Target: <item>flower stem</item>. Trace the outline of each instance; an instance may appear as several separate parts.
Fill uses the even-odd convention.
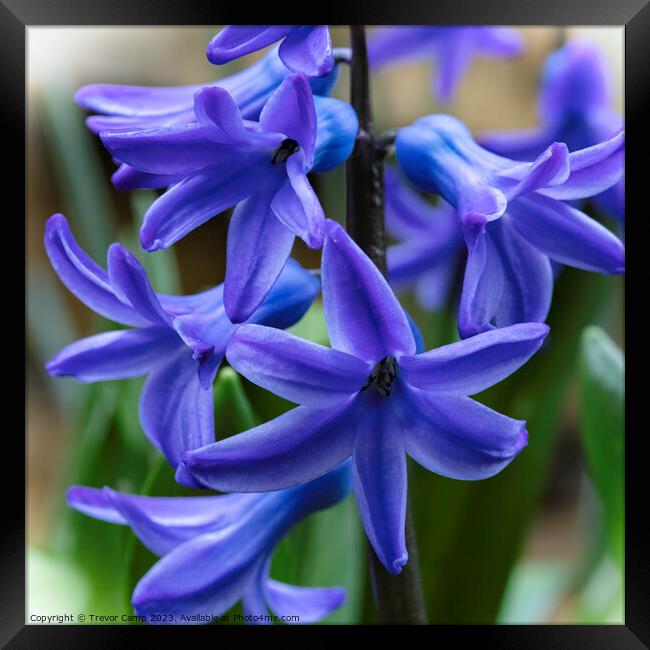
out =
[[[347,163],[347,212],[346,223],[347,231],[385,276],[387,275],[386,256],[386,237],[384,223],[384,198],[383,163],[386,152],[385,143],[378,142],[373,133],[373,125],[365,31],[363,26],[351,24],[351,103],[357,113],[359,129],[354,150]],[[410,560],[399,575],[393,575],[387,572],[370,546],[368,550],[373,591],[381,623],[414,624],[427,623],[420,577],[411,512],[407,509],[405,526],[406,542]]]

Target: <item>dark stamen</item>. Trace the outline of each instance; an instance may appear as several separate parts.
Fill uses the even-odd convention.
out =
[[[283,163],[286,162],[289,157],[300,149],[300,145],[295,139],[287,138],[281,142],[275,151],[271,161],[272,165],[279,161]]]
[[[374,367],[365,384],[361,390],[364,391],[373,386],[382,396],[390,396],[390,388],[396,376],[396,359],[392,357],[385,357],[378,362]]]

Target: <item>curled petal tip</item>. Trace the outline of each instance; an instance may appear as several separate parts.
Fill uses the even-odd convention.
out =
[[[163,243],[159,238],[154,238],[143,230],[141,230],[140,237],[140,242],[143,249],[148,252],[154,252],[165,247]]]
[[[396,575],[400,574],[402,571],[402,569],[406,564],[408,560],[408,554],[404,553],[403,555],[393,561],[390,567],[386,567],[391,574]]]
[[[513,456],[520,452],[523,448],[527,446],[529,437],[525,420],[522,424],[520,435],[515,445],[515,449],[513,455]]]
[[[59,367],[56,357],[47,362],[44,366],[45,370],[47,371],[49,375],[54,376],[64,376],[64,374]]]

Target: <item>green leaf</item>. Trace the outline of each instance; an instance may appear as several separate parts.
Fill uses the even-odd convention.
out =
[[[152,254],[140,255],[139,259],[149,276],[154,289],[160,293],[177,295],[182,293],[179,271],[175,249],[173,248],[159,250]],[[139,230],[145,213],[157,197],[156,192],[149,190],[137,190],[130,193],[131,208],[133,219],[133,226],[123,239],[129,242],[129,247],[134,251],[140,249],[139,238]]]
[[[329,340],[324,317],[324,312],[321,300],[316,300],[300,321],[286,331],[296,336],[322,345],[329,346]]]
[[[45,133],[55,162],[52,169],[58,178],[58,185],[63,192],[65,211],[73,230],[84,248],[96,260],[104,260],[108,246],[111,242],[113,226],[117,221],[109,189],[110,185],[100,157],[101,147],[86,127],[83,112],[73,101],[75,88],[58,80],[56,84],[46,83],[43,87],[43,106],[46,129]]]
[[[260,423],[259,419],[255,413],[245,392],[239,375],[230,367],[224,367],[220,371],[214,386],[215,430],[217,439],[222,439],[252,428]]]
[[[624,481],[624,360],[622,352],[601,328],[593,326],[585,329],[581,339],[580,361],[581,433],[589,471],[602,501],[612,554],[622,567],[623,559]]]
[[[354,496],[350,494],[346,499],[332,507],[313,514],[299,524],[280,542],[273,556],[271,573],[274,579],[302,586],[340,586],[345,588],[347,597],[344,605],[326,619],[325,623],[360,623],[361,619],[366,573],[366,539],[359,517]]]
[[[555,436],[560,424],[569,384],[576,370],[579,342],[582,330],[602,313],[616,279],[564,268],[556,285],[554,301],[549,320],[551,331],[546,344],[526,365],[506,380],[477,397],[478,401],[513,418],[526,420],[529,433],[529,444],[506,469],[491,479],[476,482],[458,481],[434,475],[413,464],[409,467],[410,497],[415,523],[420,562],[430,623],[491,623],[496,620],[510,573],[518,558],[544,485]]]

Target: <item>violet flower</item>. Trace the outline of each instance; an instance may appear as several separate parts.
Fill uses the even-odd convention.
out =
[[[102,141],[115,158],[147,174],[161,174],[174,183],[146,212],[141,230],[141,245],[149,251],[169,246],[216,214],[236,205],[229,227],[224,302],[228,316],[234,323],[247,320],[269,291],[289,256],[296,234],[311,248],[322,247],[324,216],[322,208],[306,176],[317,163],[320,169],[327,169],[345,159],[352,150],[358,126],[355,113],[349,105],[338,100],[321,98],[325,110],[319,123],[311,90],[304,75],[288,75],[261,110],[259,123],[244,121],[231,96],[222,88],[204,88],[195,94],[195,111],[198,123],[184,126],[128,132],[103,132]]]
[[[510,57],[520,54],[524,47],[523,37],[513,28],[479,26],[456,27],[450,26],[393,26],[376,29],[370,36],[368,42],[368,55],[371,68],[375,70],[403,60],[437,59],[437,74],[432,80],[435,93],[440,101],[449,101],[475,55],[488,55],[502,57]]]
[[[77,244],[63,215],[51,216],[46,225],[45,246],[53,268],[67,288],[79,299],[100,315],[133,328],[106,332],[82,339],[66,347],[47,363],[46,368],[53,376],[71,376],[83,383],[126,378],[148,374],[140,399],[139,415],[144,432],[155,446],[161,450],[172,466],[178,467],[182,452],[214,441],[212,384],[224,355],[227,342],[238,327],[227,320],[223,305],[223,285],[191,296],[172,296],[154,293],[144,270],[135,257],[119,244],[112,244],[108,251],[106,271],[94,262]],[[289,259],[270,293],[249,321],[280,327],[288,327],[298,321],[308,309],[319,290],[319,281],[293,261]],[[181,466],[177,477],[180,483],[193,484]]]
[[[553,142],[565,142],[571,151],[592,146],[610,138],[623,127],[623,118],[611,108],[611,95],[605,62],[598,47],[589,41],[572,41],[550,55],[544,66],[538,110],[540,127],[519,131],[484,133],[479,140],[482,146],[498,154],[519,160],[531,160],[538,156]],[[613,187],[593,197],[594,204],[606,214],[624,220],[624,181],[620,180]]]
[[[410,322],[382,274],[338,224],[328,220],[322,263],[322,289],[325,317],[332,348],[321,346],[280,331],[256,325],[243,325],[230,340],[226,354],[230,365],[254,383],[301,405],[269,422],[238,435],[182,455],[187,469],[201,485],[227,491],[248,492],[284,489],[316,478],[352,456],[353,483],[366,533],[384,567],[392,573],[399,573],[407,560],[404,532],[407,492],[406,453],[427,469],[456,479],[475,480],[489,477],[504,469],[528,441],[525,422],[508,418],[466,397],[499,382],[525,363],[539,348],[549,329],[545,324],[524,323],[486,333],[418,355]]]
[[[334,66],[334,58],[328,25],[226,25],[209,43],[206,54],[209,61],[215,64],[223,64],[261,49],[280,40],[279,56],[286,67],[293,71],[303,73],[311,77],[321,77],[328,74]]]
[[[413,289],[418,303],[425,311],[435,311],[441,309],[454,290],[454,285],[466,258],[466,250],[456,212],[451,206],[442,200],[434,206],[408,186],[394,166],[385,165],[385,210],[387,232],[402,241],[387,248],[388,275],[391,286],[396,290]]]
[[[463,338],[494,328],[521,322],[544,322],[550,308],[553,286],[553,274],[550,260],[585,270],[609,274],[624,273],[624,247],[620,240],[603,226],[566,202],[599,194],[619,181],[623,175],[624,133],[620,132],[610,140],[570,153],[564,143],[553,143],[533,162],[517,162],[489,152],[476,144],[467,128],[457,119],[443,114],[420,118],[412,126],[399,130],[396,140],[396,156],[400,167],[410,181],[420,190],[439,194],[457,210],[468,250],[459,314],[459,331]]]
[[[84,109],[100,114],[87,117],[86,124],[95,135],[103,131],[130,130],[180,126],[197,121],[194,112],[194,95],[203,88],[216,87],[223,88],[230,94],[244,119],[257,120],[261,110],[268,99],[291,71],[280,60],[276,46],[259,60],[240,72],[207,84],[164,87],[154,87],[110,84],[90,84],[79,89],[75,95],[75,102]],[[326,77],[308,79],[314,95],[328,95],[337,80],[339,70],[337,65]]]
[[[267,607],[278,617],[299,617],[299,623],[312,623],[323,619],[345,602],[345,590],[338,587],[323,588],[291,586],[269,578],[271,556],[276,545],[299,521],[314,512],[334,505],[346,496],[350,488],[349,468],[346,464],[316,480],[296,488],[265,494],[239,494],[197,497],[155,497],[124,494],[106,487],[102,489],[74,486],[68,490],[68,502],[70,506],[96,519],[129,526],[144,545],[161,558],[140,580],[133,593],[132,602],[136,613],[148,622],[174,624],[206,623],[223,614],[241,600],[248,623],[271,623]]]

